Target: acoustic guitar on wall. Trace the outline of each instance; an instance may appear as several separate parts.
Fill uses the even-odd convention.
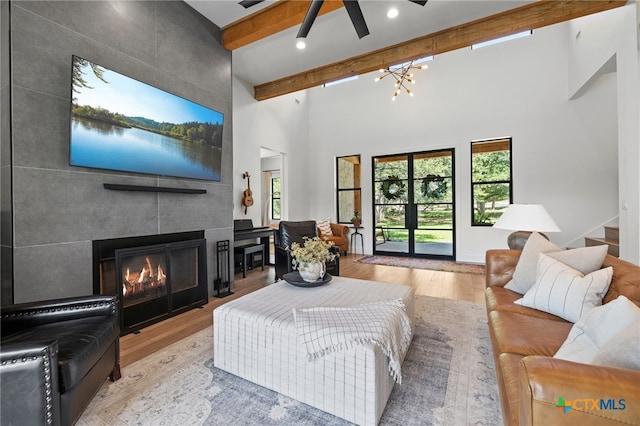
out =
[[[253,205],[254,203],[252,196],[252,192],[250,188],[250,174],[247,172],[245,172],[242,177],[247,179],[247,187],[248,188],[243,191],[243,198],[242,203],[244,207],[245,205],[245,212],[243,213],[247,214],[247,208]]]

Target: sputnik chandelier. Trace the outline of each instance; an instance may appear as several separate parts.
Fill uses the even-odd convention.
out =
[[[396,81],[395,86],[396,89],[392,98],[393,102],[403,89],[408,95],[413,97],[413,93],[407,86],[407,84],[415,84],[415,77],[410,71],[415,69],[419,70],[428,68],[427,64],[418,66],[414,65],[415,61],[413,61],[403,64],[389,67],[378,70],[382,74],[374,80],[377,82],[388,76],[393,76]]]

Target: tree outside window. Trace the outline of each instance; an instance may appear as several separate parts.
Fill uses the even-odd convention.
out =
[[[360,180],[361,174],[361,166],[360,155],[353,155],[349,156],[338,157],[336,161],[337,185],[337,213],[338,223],[350,223],[356,211],[360,216],[362,212],[361,205],[361,184]]]
[[[498,139],[475,141],[471,142],[472,193],[472,226],[492,226],[501,215],[505,208],[512,203],[512,172],[511,149],[511,137]]]
[[[281,220],[281,191],[280,186],[281,184],[280,177],[272,177],[271,180],[270,190],[271,194],[271,220]]]

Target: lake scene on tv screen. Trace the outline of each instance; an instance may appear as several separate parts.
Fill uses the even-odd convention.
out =
[[[70,165],[120,171],[218,181],[220,181],[222,148],[223,114],[214,110],[115,72],[86,60],[73,56],[70,161]]]

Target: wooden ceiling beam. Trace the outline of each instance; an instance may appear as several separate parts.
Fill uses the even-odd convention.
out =
[[[222,43],[225,48],[232,50],[239,48],[287,29],[302,23],[312,0],[281,0],[261,10],[242,19],[232,23],[222,29]],[[325,0],[318,14],[320,16],[345,6],[341,0]]]
[[[306,89],[351,76],[367,73],[401,63],[466,47],[485,41],[570,20],[626,5],[626,0],[541,0],[517,8],[401,43],[296,74],[284,78],[254,86],[254,98],[259,101]]]

